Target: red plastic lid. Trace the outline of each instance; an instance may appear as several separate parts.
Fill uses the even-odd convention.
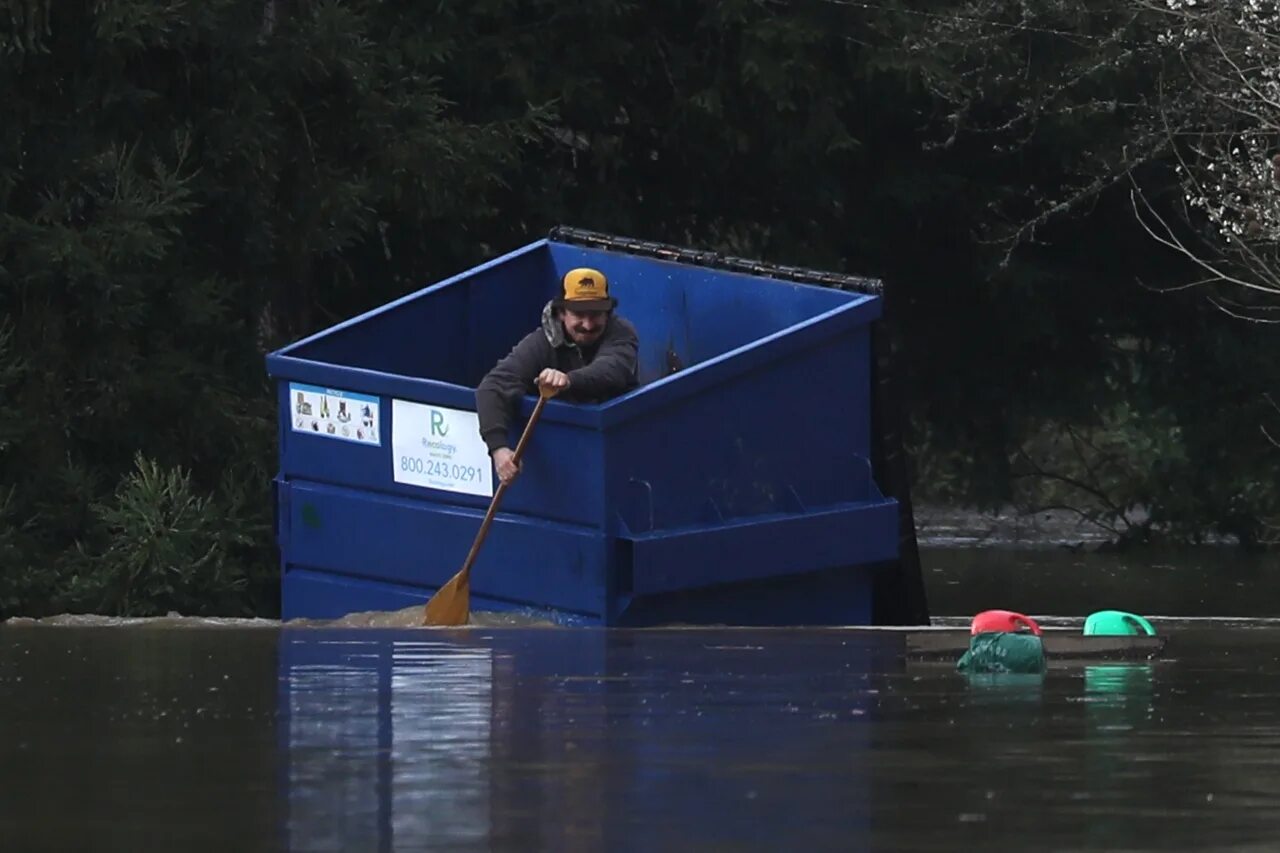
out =
[[[971,625],[971,635],[994,632],[1016,632],[1020,630],[1027,630],[1036,635],[1041,635],[1041,629],[1034,620],[1020,613],[1006,610],[989,610],[978,613],[973,619]]]

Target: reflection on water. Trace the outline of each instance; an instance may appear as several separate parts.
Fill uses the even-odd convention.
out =
[[[640,631],[560,629],[482,613],[468,629],[416,630],[420,607],[317,625],[245,620],[55,618],[0,627],[0,850],[362,851],[371,850],[958,850],[1033,847],[1046,850],[1271,850],[1280,826],[1280,623],[1264,620],[1177,621],[1168,615],[1275,616],[1280,596],[1280,566],[1209,549],[1162,558],[1043,551],[925,551],[929,603],[947,624],[966,625],[970,614],[991,607],[1079,618],[1096,609],[1119,608],[1152,616],[1169,641],[1162,658],[1142,664],[1050,660],[1044,675],[963,675],[948,661],[906,660],[901,635],[833,630],[692,629]]]
[[[382,638],[366,639],[345,631],[286,636],[281,651],[281,707],[287,711],[283,751],[288,757],[289,813],[287,827],[291,850],[349,849],[392,839],[448,839],[450,843],[482,845],[489,833],[489,766],[493,656],[489,649],[460,648],[449,643]]]
[[[282,751],[287,767],[289,849],[363,849],[746,850],[967,849],[992,843],[1016,844],[1033,833],[1040,849],[1213,849],[1269,842],[1280,821],[1263,802],[1280,791],[1280,690],[1261,671],[1280,674],[1280,631],[1264,628],[1238,634],[1201,626],[1175,634],[1166,660],[1141,664],[1051,663],[1046,674],[961,675],[950,662],[910,661],[901,656],[901,637],[836,631],[681,630],[677,631],[507,630],[436,632],[286,631],[281,638]],[[1247,750],[1248,776],[1238,773]]]
[[[868,793],[864,753],[874,704],[873,661],[895,654],[880,638],[775,636],[739,632],[469,631],[438,640],[437,633],[286,631],[280,644],[282,703],[287,706],[288,836],[291,849],[412,849],[431,842],[452,849],[704,849],[708,844],[762,850],[802,838],[819,847],[836,839],[858,846],[866,831]],[[761,820],[760,806],[784,799],[797,825]],[[803,653],[816,642],[840,653],[823,661]],[[799,654],[778,656],[779,644]]]
[[[957,850],[1034,847],[1045,850],[1270,850],[1280,827],[1280,624],[1254,623],[1160,623],[1170,640],[1161,659],[1135,664],[1052,660],[1043,675],[963,675],[951,661],[908,660],[899,633],[822,630],[699,629],[630,631],[514,627],[443,630],[209,627],[166,631],[0,626],[0,850],[263,850]]]
[[[1100,845],[1123,831],[1124,811],[1134,788],[1154,788],[1158,783],[1159,763],[1145,760],[1142,754],[1135,755],[1126,745],[1141,737],[1143,729],[1156,723],[1153,690],[1155,667],[1145,664],[1116,664],[1112,665],[1092,665],[1084,667],[1084,700],[1086,704],[1086,735],[1082,759],[1090,784],[1084,800],[1093,804],[1094,819],[1090,823],[1088,836]],[[1210,790],[1204,796],[1211,801],[1215,794]]]
[[[970,702],[975,706],[997,706],[1001,708],[1015,707],[1030,704],[1040,704],[1045,675],[1041,673],[969,673],[963,676],[969,688]]]
[[[1153,698],[1154,668],[1148,664],[1113,664],[1109,665],[1092,665],[1084,667],[1084,686],[1091,731],[1099,734],[1129,732],[1151,720],[1154,711]]]

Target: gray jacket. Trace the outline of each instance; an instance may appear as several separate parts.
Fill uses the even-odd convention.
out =
[[[558,398],[571,402],[597,403],[622,394],[638,385],[637,368],[638,337],[635,326],[615,313],[611,314],[601,337],[591,347],[581,347],[566,338],[563,325],[548,302],[543,310],[541,327],[524,337],[481,381],[475,393],[480,433],[490,452],[510,444],[510,424],[522,396],[538,393],[534,382],[543,369],[553,368],[568,374],[571,384]]]

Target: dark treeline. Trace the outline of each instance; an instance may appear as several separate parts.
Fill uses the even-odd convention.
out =
[[[1150,25],[1115,8],[1085,13],[1062,1],[1043,22],[989,3],[993,31],[951,14],[952,3],[560,2],[509,0],[422,3],[324,0],[106,0],[0,0],[0,306],[0,617],[71,609],[104,612],[273,613],[277,603],[269,485],[275,462],[275,413],[262,355],[280,345],[541,236],[556,223],[885,279],[902,341],[897,363],[906,398],[919,497],[978,506],[1073,507],[1115,530],[1117,542],[1226,536],[1264,546],[1276,507],[1275,451],[1266,435],[1277,361],[1269,327],[1232,320],[1195,290],[1161,292],[1197,274],[1139,227],[1129,192],[1137,184],[1161,211],[1180,196],[1168,145],[1139,105],[1175,81],[1158,52]]]

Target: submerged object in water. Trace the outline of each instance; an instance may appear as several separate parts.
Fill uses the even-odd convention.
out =
[[[1156,631],[1149,621],[1142,617],[1132,613],[1115,610],[1104,610],[1092,613],[1086,619],[1083,630],[1084,635],[1141,635],[1156,636]]]
[[[1031,618],[1023,614],[1012,611],[995,609],[979,612],[973,619],[971,625],[971,634],[976,636],[983,633],[998,632],[1017,632],[1026,629],[1037,636],[1041,634],[1040,626]]]
[[[1027,632],[1006,632],[998,631],[977,634],[971,637],[969,648],[957,663],[957,670],[962,672],[1034,674],[1044,672],[1046,665],[1043,644],[1040,635]]]
[[[1038,624],[1028,616],[1014,611],[994,609],[979,612],[971,622],[969,647],[957,663],[957,671],[976,673],[1010,673],[1027,674],[1042,673],[1046,666],[1041,630]]]

